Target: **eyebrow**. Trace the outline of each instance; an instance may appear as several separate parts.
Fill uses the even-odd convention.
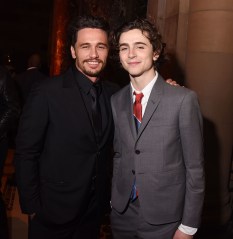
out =
[[[142,42],[136,42],[132,44],[137,45],[141,44],[144,45],[148,45],[146,43]],[[118,46],[126,46],[130,44],[127,43],[122,43]]]
[[[97,45],[101,45],[108,46],[108,44],[100,42],[99,42],[95,45],[99,46]],[[91,43],[87,42],[83,42],[85,43],[81,43],[80,46],[87,45],[91,45]]]

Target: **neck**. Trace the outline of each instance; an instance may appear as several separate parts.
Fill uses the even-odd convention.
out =
[[[94,83],[98,81],[98,78],[96,77],[91,77],[86,75],[87,77],[88,78]]]
[[[91,81],[94,83],[98,81],[99,77],[95,76],[90,76],[86,74],[77,66],[76,67],[77,69]]]
[[[155,70],[153,68],[153,71],[150,71],[140,76],[134,76],[130,75],[130,79],[133,86],[137,91],[142,91],[154,78],[156,74]]]

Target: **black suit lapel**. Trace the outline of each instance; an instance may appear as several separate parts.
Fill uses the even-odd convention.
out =
[[[112,130],[113,132],[113,122],[111,109],[110,100],[111,93],[110,90],[104,82],[102,82],[102,92],[104,100],[105,105],[106,117],[105,122],[107,122],[105,129],[104,128],[102,139],[100,143],[100,146],[103,146],[106,142],[108,139],[111,132]]]
[[[84,109],[82,113],[87,114],[88,120],[88,122],[86,122],[88,127],[91,127],[91,131],[93,132],[93,139],[95,139],[95,135],[94,130],[92,125],[91,116],[91,112],[89,108],[86,104],[81,91],[82,90],[78,83],[78,80],[75,79],[75,76],[72,68],[70,67],[66,73],[63,78],[63,88],[69,88],[73,90],[69,93],[72,94],[73,102],[74,100],[74,105],[76,105],[76,107],[81,107],[81,105],[82,105]],[[77,115],[77,123],[78,125],[78,121],[79,115]],[[81,72],[78,76],[78,77],[82,77]]]
[[[128,132],[128,134],[132,135],[133,140],[135,140],[137,138],[137,134],[134,117],[133,114],[133,102],[131,85],[129,84],[126,86],[120,91],[118,96],[119,98],[118,104],[113,107],[117,109],[119,115],[117,117],[119,118],[115,120],[117,120],[121,123],[119,124],[124,124],[124,125]]]

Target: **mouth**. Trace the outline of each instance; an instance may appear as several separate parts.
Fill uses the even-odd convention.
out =
[[[130,66],[136,66],[141,63],[139,62],[128,62],[127,64]]]
[[[99,60],[87,60],[83,62],[87,63],[90,68],[95,68],[99,66],[99,64],[102,64],[103,62]]]

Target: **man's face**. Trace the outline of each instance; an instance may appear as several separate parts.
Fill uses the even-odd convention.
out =
[[[137,29],[133,29],[122,33],[119,40],[119,54],[121,63],[124,69],[133,77],[137,77],[145,75],[153,71],[154,73],[153,61],[154,61],[158,58],[158,54],[154,52],[153,53],[153,49],[152,45],[146,36],[142,34],[141,30]]]
[[[77,40],[74,47],[71,45],[71,54],[76,63],[76,67],[91,80],[94,82],[100,73],[104,68],[106,64],[108,53],[108,40],[107,33],[101,29],[91,28],[85,28],[78,31],[77,36]]]

